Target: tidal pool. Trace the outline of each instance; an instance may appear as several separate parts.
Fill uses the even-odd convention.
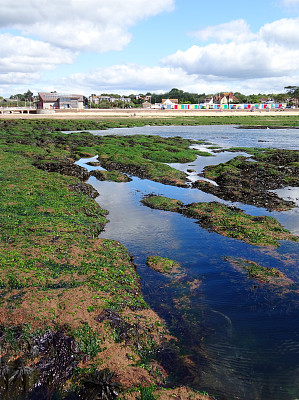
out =
[[[125,245],[133,256],[142,282],[143,293],[148,304],[164,318],[171,332],[178,337],[178,345],[186,363],[173,366],[172,381],[190,385],[196,389],[208,391],[219,399],[274,400],[294,400],[299,397],[299,349],[298,286],[299,243],[283,242],[277,249],[254,246],[210,232],[200,227],[195,220],[174,213],[149,209],[140,203],[142,196],[152,193],[178,199],[186,203],[205,201],[221,200],[197,189],[173,187],[134,177],[130,183],[101,182],[92,176],[89,181],[101,195],[96,199],[103,208],[109,210],[109,221],[100,237],[118,240]],[[207,141],[227,148],[232,146],[263,147],[299,149],[299,130],[244,130],[226,126],[195,127],[149,127],[125,129],[116,129],[93,133],[103,135],[112,134],[156,134],[162,136],[179,136]],[[225,257],[239,257],[256,262],[265,267],[276,267],[295,282],[288,287],[275,287],[257,282],[231,266]],[[238,203],[233,203],[252,215],[272,215],[288,229],[298,235],[299,215],[298,206],[287,212],[269,212],[264,209]],[[183,268],[183,274],[179,277],[166,277],[146,267],[146,258],[152,255],[167,257],[179,262]],[[205,165],[227,161],[238,153],[215,153],[213,157],[199,157],[193,165],[171,165],[179,169],[193,168],[199,174]],[[78,163],[90,170],[99,168],[85,165],[93,159],[82,159]]]

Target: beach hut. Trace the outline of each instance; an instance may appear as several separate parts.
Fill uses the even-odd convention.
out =
[[[162,102],[162,106],[167,109],[171,109],[174,108],[174,107],[176,103],[171,100],[172,99],[168,99],[164,100],[163,98]]]

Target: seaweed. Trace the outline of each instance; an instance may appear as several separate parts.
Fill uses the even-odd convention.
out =
[[[122,182],[129,182],[133,180],[125,174],[118,172],[120,171],[112,170],[108,171],[94,170],[95,171],[91,171],[90,175],[93,176],[95,176],[98,180],[102,181],[109,180],[107,181]]]
[[[168,258],[157,256],[149,256],[148,258],[147,256],[146,264],[151,268],[156,271],[163,273],[167,275],[173,273],[178,272],[179,268],[180,268],[180,264],[173,260],[168,259]]]
[[[84,181],[88,179],[89,177],[89,172],[85,168],[75,164],[72,161],[68,160],[52,160],[50,161],[41,161],[33,163],[33,165],[42,170],[48,172],[57,172],[63,175],[68,175],[77,177],[81,180]]]
[[[152,208],[165,210],[180,213],[188,217],[197,219],[201,226],[205,228],[216,232],[221,235],[241,240],[254,245],[268,246],[270,245],[279,246],[279,240],[286,240],[299,241],[298,237],[291,234],[288,230],[284,229],[281,225],[275,218],[267,216],[251,216],[236,207],[228,206],[217,202],[201,203],[193,203],[185,205],[177,200],[155,195],[147,195],[140,201],[145,205]]]
[[[211,165],[204,168],[204,176],[215,181],[218,186],[212,185],[202,180],[198,180],[192,184],[193,187],[212,194],[229,201],[239,201],[244,203],[266,208],[270,210],[284,211],[296,206],[294,202],[285,200],[280,198],[274,193],[268,191],[288,186],[299,186],[299,151],[293,150],[246,148],[232,148],[227,151],[245,151],[253,156],[253,160],[243,156],[239,156],[225,163],[221,163],[218,165]]]
[[[115,373],[106,368],[106,369],[101,370],[94,373],[86,376],[82,381],[82,388],[79,392],[79,398],[86,400],[113,400],[117,398],[120,392],[121,388],[120,383],[115,380]]]
[[[69,187],[72,192],[80,193],[78,194],[84,194],[93,199],[99,196],[99,194],[97,190],[91,185],[86,183],[84,183],[80,182],[82,183],[70,184]]]

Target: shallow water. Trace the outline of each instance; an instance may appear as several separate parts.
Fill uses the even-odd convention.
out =
[[[250,147],[294,149],[298,149],[299,144],[299,129],[240,129],[235,126],[230,125],[214,126],[210,125],[208,126],[165,126],[161,127],[149,126],[129,128],[117,128],[101,131],[89,131],[97,135],[105,135],[109,134],[124,135],[144,134],[149,135],[158,135],[163,137],[176,136],[197,140],[205,140],[214,144],[225,148],[232,147]]]
[[[173,213],[149,209],[141,204],[140,200],[145,194],[154,193],[181,200],[185,203],[219,200],[215,196],[204,193],[197,189],[173,187],[137,178],[128,183],[99,182],[92,176],[89,181],[101,195],[96,199],[102,207],[109,210],[109,221],[100,237],[116,239],[124,244],[133,256],[141,279],[143,292],[146,300],[165,320],[169,328],[179,339],[180,351],[189,361],[186,366],[177,367],[174,378],[199,390],[206,390],[220,399],[277,400],[294,400],[299,397],[299,352],[298,285],[299,243],[283,242],[279,248],[266,248],[254,246],[210,232],[200,227],[195,220]],[[179,136],[206,140],[226,147],[239,146],[298,148],[299,130],[241,130],[230,127],[204,127],[151,127],[105,131],[98,134],[158,134],[162,136]],[[276,267],[296,282],[288,290],[266,286],[249,279],[243,273],[233,269],[224,257],[240,257],[254,261],[266,267]],[[149,255],[158,255],[171,258],[181,263],[185,274],[178,279],[165,277],[147,267],[145,261]],[[252,215],[266,214],[274,216],[289,229],[298,233],[299,219],[299,207],[283,213],[270,213],[263,209],[234,203]],[[193,168],[199,174],[206,163],[220,163],[238,154],[225,152],[206,158],[201,157],[192,165],[175,165],[179,169]],[[85,166],[86,158],[78,163]]]

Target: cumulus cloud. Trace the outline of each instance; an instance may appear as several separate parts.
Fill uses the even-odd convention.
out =
[[[145,92],[149,91],[157,93],[161,93],[169,91],[172,87],[178,87],[184,90],[196,93],[215,93],[221,91],[238,91],[245,94],[281,92],[283,87],[288,85],[297,84],[299,78],[298,74],[291,77],[287,76],[283,76],[278,79],[274,77],[243,79],[237,79],[233,78],[227,79],[214,75],[201,76],[197,74],[189,74],[180,68],[160,67],[149,67],[133,64],[127,65],[118,65],[107,68],[99,68],[87,73],[76,73],[59,81],[53,82],[51,90],[63,91],[67,86],[71,92],[84,93],[87,97],[91,93],[101,94],[106,92],[127,94]]]
[[[181,68],[190,74],[211,75],[222,77],[240,79],[249,79],[255,77],[261,77],[280,76],[288,74],[298,69],[299,61],[299,50],[287,50],[278,45],[268,46],[265,42],[259,41],[249,43],[241,44],[232,43],[226,44],[213,44],[205,47],[193,46],[186,51],[179,51],[172,55],[164,59],[164,63],[170,65]]]
[[[180,50],[162,60],[164,65],[181,68],[188,73],[217,78],[234,79],[246,79],[276,77],[291,75],[299,71],[299,47],[298,18],[292,18],[279,20],[263,26],[257,34],[251,34],[246,23],[241,23],[241,20],[233,21],[230,25],[235,27],[244,25],[245,30],[241,41],[233,35],[226,34],[225,39],[230,39],[230,43],[215,43],[204,46],[195,45],[184,51]],[[219,39],[223,33],[223,24],[212,27],[210,27],[204,32],[201,31],[201,38],[207,38],[213,37]]]
[[[274,22],[265,24],[259,31],[259,35],[260,39],[270,44],[278,44],[286,47],[297,48],[299,47],[299,18],[285,18]],[[298,4],[299,4],[299,0],[298,0]]]
[[[34,82],[34,77],[41,76],[43,71],[54,69],[59,65],[73,63],[79,52],[92,51],[99,53],[111,50],[122,50],[131,40],[129,29],[140,21],[165,11],[172,11],[175,0],[153,0],[149,2],[145,0],[83,0],[53,0],[49,1],[45,0],[16,0],[12,1],[0,0],[1,11],[0,16],[0,55],[0,71],[2,84]]]
[[[77,73],[63,79],[43,82],[45,86],[58,90],[71,90],[85,93],[111,91],[166,91],[173,87],[179,87],[189,91],[202,92],[224,91],[231,90],[249,92],[259,88],[263,91],[270,87],[272,92],[277,86],[279,92],[284,85],[298,84],[299,62],[299,18],[285,18],[278,21],[266,24],[257,32],[251,32],[250,27],[246,21],[242,19],[204,28],[189,34],[195,38],[207,42],[205,46],[195,45],[184,51],[180,50],[162,60],[162,66],[149,67],[132,64],[110,66],[109,68],[98,68],[87,73]],[[0,0],[1,11],[0,16],[0,55],[0,83],[10,85],[27,85],[43,76],[43,72],[55,68],[59,65],[73,63],[78,54],[85,51],[101,53],[112,50],[122,50],[131,40],[130,29],[139,22],[162,12],[172,11],[176,0],[109,0],[50,0],[13,0],[15,1]],[[288,8],[299,5],[299,0],[276,0]],[[18,36],[5,32],[17,32]]]
[[[72,52],[60,49],[44,42],[18,36],[14,36],[10,34],[0,34],[0,52],[1,56],[0,61],[0,80],[1,84],[6,84],[29,83],[40,76],[41,71],[51,70],[60,64],[69,64],[73,62],[74,55]]]
[[[73,74],[62,83],[73,87],[84,88],[88,93],[88,90],[95,90],[99,92],[118,90],[118,92],[120,87],[124,91],[147,91],[168,90],[175,86],[192,86],[198,82],[198,77],[190,75],[178,68],[160,67],[150,67],[133,64],[128,64],[124,65],[117,65],[107,68],[98,68],[86,74],[82,73],[77,73]]]
[[[0,71],[0,84],[4,86],[5,85],[10,85],[8,86],[14,85],[18,85],[20,84],[25,85],[30,84],[35,80],[40,77],[40,74],[30,73],[13,72],[9,73],[1,73]]]
[[[200,30],[190,33],[190,35],[202,41],[207,41],[211,39],[217,42],[223,43],[228,40],[232,40],[236,42],[242,42],[247,41],[256,37],[250,30],[249,24],[243,19],[236,20],[214,26],[208,26]]]
[[[0,0],[1,9],[0,28],[12,28],[17,29],[24,35],[32,35],[56,46],[75,50],[103,52],[110,50],[121,50],[130,42],[131,38],[129,31],[131,27],[141,20],[158,14],[164,11],[171,11],[174,6],[174,0],[150,0],[109,0],[86,0],[82,1],[76,0],[53,0],[49,2],[45,0],[17,0],[10,2]]]

